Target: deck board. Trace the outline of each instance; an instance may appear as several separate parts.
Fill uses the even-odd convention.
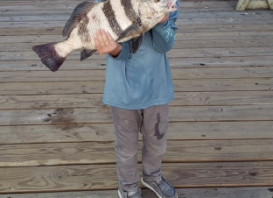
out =
[[[272,198],[273,195],[272,188],[268,187],[239,187],[235,188],[189,188],[177,189],[179,197],[186,198],[194,198],[202,196],[202,198],[238,198],[238,195],[240,195],[240,198]],[[96,198],[100,197],[105,198],[118,198],[117,191],[115,190],[106,190],[102,191],[84,191],[72,192],[50,193],[42,193],[20,194],[11,194],[1,195],[0,193],[0,198],[6,198],[10,197],[15,198],[75,198],[73,197],[82,198]],[[145,188],[142,192],[143,198],[156,198],[155,194]]]
[[[0,169],[1,178],[0,193],[25,192],[43,192],[89,190],[102,190],[117,189],[117,181],[115,169],[115,165],[111,164],[104,164],[103,166],[99,165],[81,165],[59,166],[25,167],[9,167]],[[178,188],[197,187],[231,187],[270,186],[273,178],[273,173],[272,169],[273,163],[271,160],[266,162],[231,162],[199,163],[165,163],[162,167],[168,180]]]
[[[0,126],[1,134],[0,144],[4,145],[8,144],[47,143],[74,142],[89,141],[114,141],[113,124],[94,124],[88,123],[80,124],[78,123],[69,127],[65,124],[32,125]],[[273,139],[273,121],[255,121],[225,122],[221,121],[215,122],[210,121],[208,122],[178,122],[170,123],[169,129],[168,138],[172,140],[201,140],[205,141],[208,140],[253,139]]]
[[[181,14],[177,22],[178,28],[176,45],[168,54],[175,84],[176,98],[170,105],[170,122],[168,138],[170,142],[163,160],[163,173],[177,188],[181,198],[272,198],[273,194],[273,53],[273,12],[268,10],[258,10],[239,12],[235,11],[237,0],[182,0]],[[115,170],[114,137],[110,111],[102,102],[102,96],[105,77],[105,56],[96,54],[84,61],[79,61],[79,52],[73,52],[58,72],[53,73],[43,66],[31,47],[37,44],[62,40],[61,31],[73,8],[83,0],[1,0],[0,5],[0,198],[60,198],[64,197],[93,198],[117,198],[117,179]],[[155,198],[154,194],[144,188],[143,198]],[[141,165],[141,150],[142,140],[139,136],[139,162]]]
[[[104,164],[115,163],[115,155],[114,151],[115,145],[114,141],[104,142],[88,142],[68,143],[60,143],[57,145],[54,143],[41,144],[7,145],[3,145],[0,150],[1,161],[0,162],[0,167],[37,166],[71,165],[94,164]],[[166,153],[166,154],[163,158],[163,163],[206,162],[221,162],[225,161],[230,162],[239,161],[243,162],[248,161],[273,161],[273,139],[237,140],[209,140],[205,141],[201,140],[189,140],[185,141],[171,140]],[[141,154],[142,143],[139,143],[139,161],[141,161]]]

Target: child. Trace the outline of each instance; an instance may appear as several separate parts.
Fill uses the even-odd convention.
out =
[[[174,91],[169,62],[166,53],[174,46],[175,40],[175,32],[177,28],[175,24],[179,10],[180,1],[178,0],[177,3],[178,10],[166,17],[150,31],[144,34],[142,44],[136,53],[131,53],[131,42],[129,41],[120,44],[114,41],[108,32],[98,31],[96,37],[95,42],[97,51],[101,54],[107,54],[106,80],[104,92],[103,102],[111,107],[112,111],[112,116],[115,128],[116,140],[117,173],[119,180],[119,186],[118,193],[120,198],[141,198],[141,191],[139,187],[140,178],[138,172],[137,154],[138,146],[138,134],[141,133],[143,137],[142,162],[143,170],[143,177],[141,181],[143,185],[154,191],[159,198],[178,198],[177,191],[161,176],[161,167],[162,157],[166,150],[168,119],[168,103],[174,99]]]

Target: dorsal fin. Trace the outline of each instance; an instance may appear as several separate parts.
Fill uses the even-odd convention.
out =
[[[69,37],[69,36],[71,32],[81,20],[92,8],[95,4],[94,2],[83,2],[76,6],[76,7],[71,15],[64,28],[63,31],[62,35],[65,37]]]

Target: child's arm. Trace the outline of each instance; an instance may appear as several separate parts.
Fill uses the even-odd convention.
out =
[[[176,24],[175,24],[178,17],[180,6],[180,0],[177,0],[177,5],[178,9],[176,12],[170,13],[169,19],[166,22],[162,23],[159,24],[152,29],[153,45],[157,51],[164,53],[172,49],[175,43],[175,38],[176,40],[175,33],[177,28]]]

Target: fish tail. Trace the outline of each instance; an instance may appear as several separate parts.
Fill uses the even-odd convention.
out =
[[[54,72],[58,70],[61,65],[62,65],[66,58],[59,55],[56,50],[55,45],[58,43],[47,43],[49,44],[37,45],[32,47],[33,50],[37,53],[41,60],[43,64],[47,66],[50,70]]]

